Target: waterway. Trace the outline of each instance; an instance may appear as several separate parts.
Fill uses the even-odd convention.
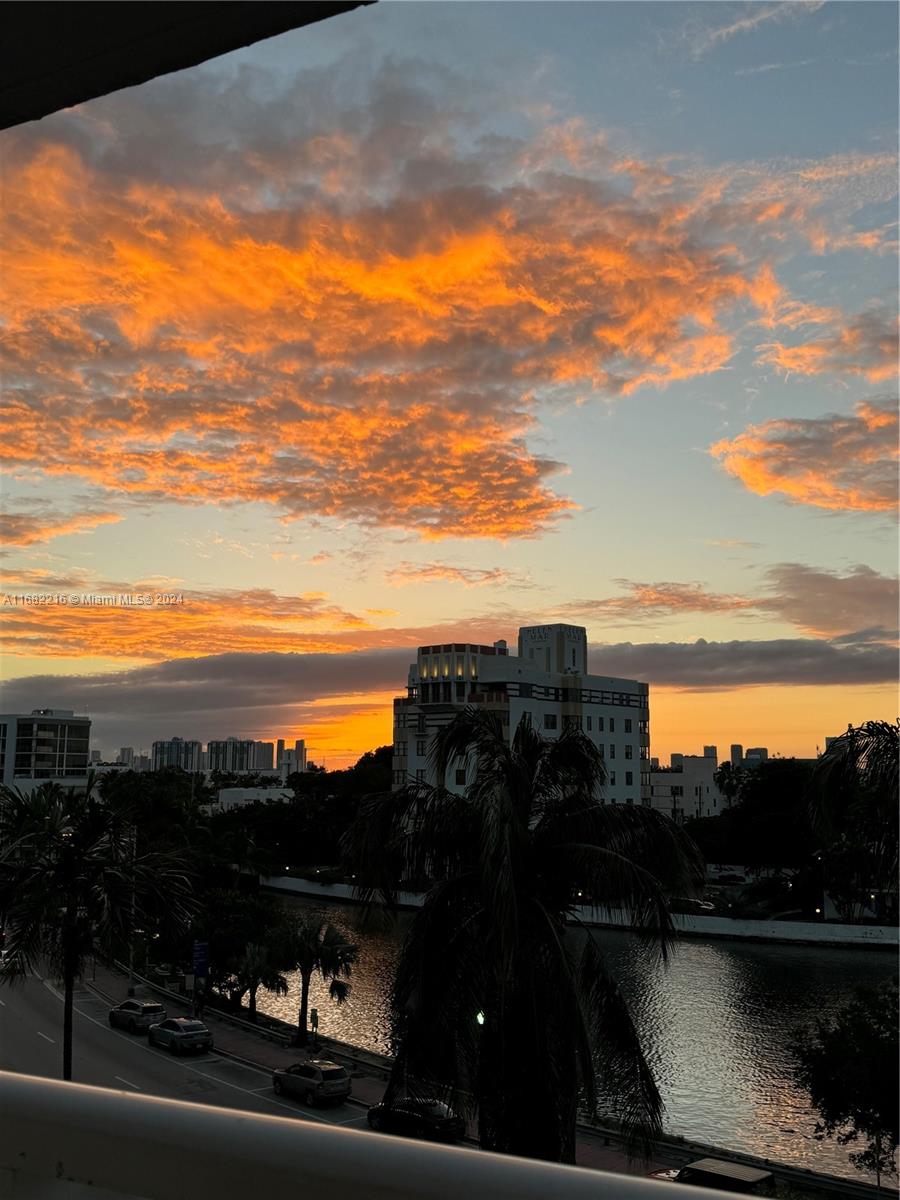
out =
[[[860,1179],[848,1161],[846,1149],[814,1137],[815,1116],[805,1094],[792,1082],[790,1043],[798,1029],[835,1013],[860,985],[876,985],[896,976],[897,957],[886,951],[685,939],[666,968],[647,955],[633,935],[624,931],[596,930],[608,967],[626,996],[665,1101],[667,1131],[685,1137],[795,1165]],[[282,897],[290,908],[318,911],[360,947],[348,1001],[339,1007],[329,999],[326,988],[314,982],[311,1003],[318,1008],[322,1034],[381,1053],[389,1053],[388,998],[398,954],[411,914],[401,913],[392,929],[362,928],[362,911],[357,906]],[[296,1021],[299,999],[298,979],[291,977],[288,996],[260,992],[259,1009],[289,1021]]]

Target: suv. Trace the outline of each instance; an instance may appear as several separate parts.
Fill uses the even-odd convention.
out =
[[[110,1025],[114,1027],[118,1026],[126,1028],[131,1033],[147,1031],[151,1025],[165,1020],[167,1015],[165,1008],[159,1003],[142,1001],[131,999],[111,1008],[108,1015]]]
[[[312,1059],[306,1062],[296,1063],[285,1069],[277,1069],[273,1072],[272,1086],[278,1096],[284,1093],[298,1097],[309,1106],[327,1102],[341,1102],[349,1096],[351,1091],[351,1080],[347,1070],[332,1061]]]

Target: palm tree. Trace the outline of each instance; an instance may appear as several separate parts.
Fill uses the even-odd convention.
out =
[[[900,770],[900,722],[868,721],[857,727],[849,726],[847,732],[834,740],[816,763],[809,790],[811,823],[825,846],[830,847],[832,853],[858,859],[856,889],[863,898],[871,886],[884,892],[895,891],[898,871],[898,774]]]
[[[509,745],[497,715],[468,707],[436,735],[431,762],[439,781],[462,762],[475,767],[464,796],[422,784],[368,800],[343,843],[350,867],[361,881],[359,897],[393,905],[399,880],[429,878],[432,883],[406,937],[392,997],[397,1051],[387,1098],[406,1090],[442,1095],[477,1117],[483,1148],[573,1163],[578,1106],[595,1115],[600,1102],[617,1113],[635,1152],[660,1130],[662,1103],[628,1009],[590,929],[566,927],[577,906],[585,903],[626,912],[647,944],[665,959],[675,936],[666,896],[694,893],[705,869],[694,843],[665,815],[644,807],[605,805],[599,795],[606,773],[597,749],[579,730],[567,730],[556,740],[545,740],[523,719]]]
[[[329,987],[329,996],[339,1005],[345,1002],[350,990],[349,980],[357,954],[357,946],[349,942],[337,928],[315,915],[303,915],[297,922],[290,939],[290,954],[301,981],[301,999],[298,1017],[297,1045],[304,1046],[308,1044],[308,1011],[309,989],[313,973],[318,972]]]
[[[125,799],[107,805],[92,797],[92,779],[81,793],[47,782],[28,794],[11,787],[0,787],[0,926],[4,926],[9,956],[2,977],[10,981],[47,963],[58,972],[64,983],[63,1079],[72,1079],[73,986],[95,942],[114,951],[130,941],[135,920],[151,923],[161,916],[168,921],[186,920],[189,910],[185,862],[173,852],[136,852],[135,813]]]
[[[256,1024],[257,1016],[256,1004],[258,991],[261,986],[277,995],[285,995],[288,991],[288,983],[282,972],[283,966],[275,946],[249,942],[236,966],[235,974],[238,987],[246,991],[248,998],[249,1020]]]

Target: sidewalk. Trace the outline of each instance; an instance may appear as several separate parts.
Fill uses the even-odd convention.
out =
[[[349,1070],[353,1081],[353,1095],[349,1102],[367,1108],[381,1100],[385,1085],[376,1057],[342,1044],[320,1039],[318,1048],[284,1047],[264,1031],[253,1031],[238,1027],[218,1015],[215,1010],[206,1007],[202,1018],[213,1033],[216,1053],[268,1071],[286,1067],[300,1060],[315,1056],[332,1056]],[[630,1164],[625,1152],[618,1146],[606,1144],[603,1135],[578,1132],[576,1157],[577,1165],[619,1173],[641,1175],[673,1165],[677,1159],[654,1156],[648,1163]],[[122,972],[97,961],[95,977],[93,970],[82,979],[82,983],[113,1004],[127,999],[127,978]],[[192,1015],[189,1000],[173,1000],[167,992],[164,1002],[171,1015]],[[138,998],[154,998],[151,987],[136,980],[135,991]]]

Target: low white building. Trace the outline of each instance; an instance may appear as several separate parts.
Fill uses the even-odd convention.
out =
[[[702,756],[673,753],[670,759],[670,767],[661,767],[656,759],[651,760],[650,781],[652,807],[666,813],[679,823],[695,818],[720,815],[728,802],[719,790],[714,777],[718,765],[716,756],[707,753]]]
[[[293,792],[277,787],[235,787],[219,789],[215,803],[217,811],[227,811],[231,809],[259,802],[286,802],[294,799]]]
[[[564,728],[578,726],[598,748],[606,762],[608,780],[602,796],[609,803],[650,804],[649,751],[649,689],[646,682],[587,674],[587,634],[583,627],[554,624],[520,628],[517,655],[510,655],[506,643],[500,640],[491,646],[459,643],[420,647],[409,672],[407,695],[394,700],[393,787],[398,788],[414,780],[436,783],[427,761],[433,735],[469,704],[499,714],[509,741],[526,713],[537,731],[547,738],[557,738]],[[468,780],[461,762],[443,782],[451,789],[462,791]]]

